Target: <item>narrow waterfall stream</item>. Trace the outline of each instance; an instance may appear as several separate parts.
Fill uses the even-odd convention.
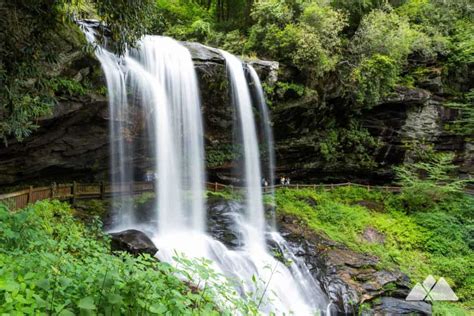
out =
[[[114,230],[137,228],[149,233],[159,250],[157,258],[171,263],[176,252],[183,253],[188,257],[211,259],[214,270],[224,275],[241,281],[239,292],[243,294],[258,293],[260,287],[265,288],[259,307],[262,313],[312,315],[319,311],[324,312],[328,303],[326,297],[301,260],[296,258],[281,236],[265,220],[261,180],[262,176],[259,153],[259,145],[249,86],[241,60],[226,52],[220,51],[226,62],[234,105],[245,158],[243,171],[245,187],[243,211],[236,209],[233,219],[237,230],[242,237],[240,249],[231,250],[207,233],[204,194],[205,169],[204,160],[203,129],[197,78],[190,52],[178,42],[170,38],[158,36],[146,36],[141,40],[139,48],[131,50],[120,58],[100,46],[95,52],[102,65],[106,77],[109,97],[111,121],[110,135],[111,145],[112,182],[116,185],[132,180],[133,166],[127,164],[133,149],[133,142],[125,136],[136,107],[141,107],[145,114],[143,119],[149,139],[148,150],[153,155],[157,201],[157,205],[152,215],[145,221],[134,214],[132,206],[120,197],[114,197],[114,207],[121,207],[115,218]],[[286,259],[292,261],[287,266],[273,257],[267,249],[267,239],[277,244]],[[261,109],[266,107],[257,74],[251,69],[252,80],[256,85]],[[95,42],[94,29],[86,25],[85,32],[89,42]]]

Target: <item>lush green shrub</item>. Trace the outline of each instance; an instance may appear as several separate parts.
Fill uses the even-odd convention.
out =
[[[394,87],[397,82],[400,68],[394,60],[388,56],[376,54],[371,57],[363,59],[359,65],[355,68],[353,70],[351,77],[353,84],[355,87],[354,92],[356,102],[368,108],[372,107],[378,103],[383,98],[387,96],[392,92]]]
[[[352,41],[352,52],[361,58],[370,57],[376,54],[388,56],[393,60],[398,63],[404,62],[406,58],[412,49],[412,45],[415,39],[415,32],[410,26],[409,22],[404,18],[391,11],[379,10],[374,10],[364,17]]]
[[[297,13],[295,9],[283,1],[265,0],[256,3],[252,12],[255,23],[250,29],[250,33],[247,48],[262,55],[289,62],[307,75],[310,83],[327,72],[333,70],[340,58],[341,40],[339,35],[346,24],[345,14],[326,5],[321,5],[316,3],[302,4],[296,7],[302,12]]]
[[[102,234],[98,221],[93,227],[87,227],[73,218],[72,211],[68,205],[55,201],[41,201],[13,214],[0,205],[0,300],[0,312],[4,314],[55,314],[59,315],[88,314],[118,315],[157,314],[184,315],[201,314],[212,315],[227,314],[226,308],[239,309],[246,313],[251,313],[253,304],[240,302],[233,288],[216,282],[217,277],[205,262],[176,257],[176,260],[187,263],[178,269],[145,255],[137,257],[121,252],[110,253],[108,238]],[[193,281],[208,285],[205,291],[190,287],[178,278],[177,274],[189,273],[193,271]],[[216,306],[217,296],[227,299],[228,303]]]

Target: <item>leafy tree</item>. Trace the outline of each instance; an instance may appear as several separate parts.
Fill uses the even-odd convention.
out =
[[[399,184],[403,187],[400,199],[404,202],[407,210],[411,212],[432,210],[437,203],[451,200],[461,193],[467,181],[468,180],[461,180],[452,173],[457,167],[452,163],[455,155],[444,153],[431,153],[426,155],[424,159],[418,162],[403,165],[395,168]]]
[[[300,4],[296,10],[283,1],[271,0],[265,0],[255,4],[252,14],[255,23],[250,29],[249,41],[247,45],[248,49],[269,57],[287,61],[307,75],[309,84],[313,83],[316,79],[329,71],[333,70],[340,57],[340,51],[342,42],[339,35],[346,23],[344,14],[328,6],[315,3]]]
[[[351,50],[355,57],[362,59],[366,57],[370,57],[376,54],[384,55],[388,56],[398,63],[403,63],[408,55],[412,50],[413,43],[417,34],[412,29],[408,21],[389,9],[383,10],[375,10],[366,15],[363,19],[352,41],[352,45]]]

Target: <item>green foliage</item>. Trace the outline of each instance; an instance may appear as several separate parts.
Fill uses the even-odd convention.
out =
[[[133,0],[133,6],[129,0],[93,0],[97,13],[101,20],[101,21],[105,23],[110,31],[110,35],[112,39],[112,47],[119,53],[123,53],[128,45],[133,45],[139,40],[142,35],[146,34],[147,30],[151,25],[152,21],[152,14],[154,7],[154,0]]]
[[[376,105],[379,101],[390,93],[398,80],[399,68],[396,62],[388,56],[376,54],[370,58],[363,59],[359,66],[353,69],[351,77],[353,83],[355,87],[354,92],[357,104],[365,105],[365,107],[370,108]]]
[[[165,34],[174,37],[178,39],[200,41],[205,42],[207,38],[212,36],[212,29],[213,29],[211,13],[195,2],[179,0],[169,1],[160,0],[156,1],[155,18],[153,22],[152,31],[154,33]]]
[[[474,281],[472,277],[474,269],[472,247],[473,241],[473,198],[469,196],[461,196],[458,200],[450,202],[428,212],[410,214],[400,201],[404,197],[391,193],[358,187],[341,187],[330,191],[282,189],[276,191],[277,214],[291,215],[301,221],[298,225],[303,225],[316,232],[324,235],[347,246],[353,250],[377,256],[380,260],[380,268],[399,268],[410,276],[413,283],[420,282],[429,274],[445,277],[462,302],[458,305],[436,306],[436,309],[445,310],[450,306],[459,311],[463,311],[462,306],[472,306]],[[368,241],[363,236],[363,232],[369,227],[376,230],[385,237],[382,243]]]
[[[239,152],[241,148],[236,148],[231,144],[223,144],[216,147],[216,146],[206,148],[206,165],[211,168],[221,166],[225,164],[230,162],[240,156]]]
[[[67,95],[71,96],[76,95],[85,95],[87,90],[86,89],[81,83],[74,80],[69,79],[65,78],[58,77],[51,79],[49,83],[51,88],[54,92],[56,94]]]
[[[291,82],[290,83],[286,82],[278,81],[276,84],[276,93],[279,98],[283,98],[287,95],[302,97],[305,93],[305,87],[304,85]]]
[[[374,10],[364,17],[352,41],[352,51],[361,58],[368,57],[378,54],[388,56],[396,62],[400,62],[404,60],[411,51],[415,36],[414,32],[411,28],[407,20],[392,12],[388,12],[381,10]]]
[[[283,1],[266,0],[257,2],[254,7],[252,14],[255,24],[250,28],[250,32],[247,49],[271,58],[276,58],[289,62],[307,75],[310,83],[329,71],[333,70],[340,57],[341,39],[339,35],[345,25],[345,17],[343,13],[328,6],[314,3],[296,6],[302,14],[297,14],[296,10]]]
[[[374,152],[378,149],[380,145],[378,141],[370,135],[368,131],[360,126],[356,122],[352,122],[348,128],[335,128],[326,130],[319,144],[319,150],[322,157],[329,167],[336,167],[341,164],[347,165],[352,165],[356,168],[365,169],[371,168],[376,166],[376,164],[372,157]]]
[[[120,252],[110,253],[109,240],[101,231],[100,222],[88,227],[73,218],[70,208],[65,204],[55,201],[42,201],[14,213],[0,205],[0,242],[2,246],[0,250],[0,313],[5,314],[15,314],[19,312],[27,314],[51,314],[62,315],[85,314],[101,314],[105,315],[128,314],[213,315],[230,314],[224,305],[216,306],[214,295],[232,295],[236,291],[226,288],[225,294],[210,284],[205,291],[188,286],[178,278],[176,274],[190,273],[188,269],[199,272],[199,276],[206,275],[215,279],[216,275],[207,265],[197,261],[177,269],[165,263],[161,263],[147,255],[136,257]],[[229,307],[234,310],[247,305],[232,297]]]
[[[454,101],[444,104],[448,107],[460,111],[459,118],[452,122],[446,127],[448,131],[460,135],[465,135],[468,139],[473,137],[474,133],[474,89],[472,89],[461,98],[461,99],[456,102]]]
[[[442,202],[454,200],[461,192],[467,180],[459,180],[452,172],[457,167],[452,163],[454,156],[453,154],[438,153],[434,154],[430,154],[423,160],[418,162],[407,164],[394,168],[397,175],[398,181],[403,188],[400,199],[404,203],[407,210],[411,212],[427,210],[431,210],[437,205]]]

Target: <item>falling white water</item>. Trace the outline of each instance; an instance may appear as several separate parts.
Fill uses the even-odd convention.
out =
[[[149,141],[148,146],[155,161],[157,205],[154,217],[143,224],[135,214],[130,204],[118,218],[115,229],[139,228],[150,232],[159,250],[157,256],[164,261],[173,262],[174,252],[183,253],[188,257],[204,257],[212,260],[214,269],[226,276],[240,280],[239,292],[245,296],[252,296],[261,302],[259,308],[264,315],[273,312],[279,314],[312,315],[326,306],[322,294],[312,291],[312,287],[319,288],[307,270],[301,269],[301,262],[291,264],[289,268],[272,257],[266,247],[266,227],[262,197],[260,161],[256,130],[248,84],[240,60],[234,56],[223,52],[228,67],[234,103],[237,109],[245,159],[244,180],[246,184],[244,214],[235,213],[235,225],[243,237],[241,250],[230,250],[225,245],[206,234],[206,214],[204,204],[204,165],[203,134],[198,85],[192,59],[187,49],[177,42],[169,38],[156,36],[146,36],[140,42],[138,48],[128,51],[123,57],[119,57],[100,47],[95,51],[106,74],[111,116],[111,126],[110,137],[112,142],[111,161],[114,184],[122,184],[132,180],[132,166],[126,163],[131,160],[133,135],[124,136],[133,121],[132,107],[141,107],[145,114],[145,123]],[[279,235],[269,235],[283,250],[285,257],[291,256],[291,252]],[[85,32],[90,42],[95,42],[93,27],[86,27]],[[123,202],[121,198],[116,195],[114,202]]]
[[[140,43],[140,48],[131,52],[131,56],[136,59],[149,75],[150,84],[141,83],[135,86],[150,89],[147,94],[152,95],[157,89],[164,88],[167,102],[152,102],[148,104],[151,114],[154,118],[154,125],[155,131],[150,139],[154,139],[154,147],[156,151],[156,173],[158,177],[158,231],[160,235],[183,231],[205,232],[204,183],[204,167],[203,134],[199,92],[197,80],[191,56],[188,50],[176,41],[170,38],[158,36],[146,36]]]
[[[129,164],[132,148],[132,144],[126,140],[123,136],[127,126],[129,114],[129,106],[127,101],[125,75],[121,65],[121,59],[114,54],[99,46],[95,49],[95,53],[100,62],[106,78],[107,88],[109,103],[109,137],[111,146],[110,155],[111,183],[116,187],[132,181],[132,169]],[[135,221],[132,202],[125,195],[113,193],[112,204],[114,211],[114,220],[112,230],[120,230],[133,225]],[[87,40],[91,43],[96,43],[96,34],[94,28],[84,24],[84,29]]]
[[[309,273],[304,273],[297,264],[291,264],[291,271],[283,264],[270,255],[266,248],[265,235],[265,221],[261,183],[260,161],[255,123],[250,94],[242,63],[237,57],[224,51],[221,51],[227,65],[231,86],[232,100],[236,108],[244,151],[245,208],[245,214],[240,225],[244,238],[244,244],[243,251],[248,254],[259,277],[265,282],[268,289],[268,299],[271,303],[271,307],[281,313],[288,313],[292,312],[297,315],[311,315],[327,306],[322,291],[313,290],[311,286],[319,287]],[[281,246],[281,236],[274,232],[274,240]],[[292,252],[287,248],[284,253]]]
[[[225,58],[231,86],[232,101],[236,108],[238,113],[238,122],[241,133],[242,142],[244,153],[244,174],[246,201],[246,216],[248,228],[245,234],[245,243],[249,246],[260,248],[265,248],[265,241],[264,237],[265,225],[264,211],[262,201],[262,191],[261,180],[260,159],[257,136],[256,127],[250,94],[242,63],[236,56],[224,51],[220,51],[224,58]]]
[[[265,99],[260,79],[254,68],[249,63],[247,66],[249,70],[251,81],[253,87],[252,91],[256,100],[261,118],[260,122],[263,130],[266,148],[267,160],[267,173],[268,181],[270,186],[268,192],[272,198],[272,212],[270,215],[271,222],[270,222],[272,229],[276,229],[276,221],[273,207],[274,197],[274,189],[275,181],[274,177],[275,173],[275,165],[274,142],[273,133],[270,122],[270,114]]]

